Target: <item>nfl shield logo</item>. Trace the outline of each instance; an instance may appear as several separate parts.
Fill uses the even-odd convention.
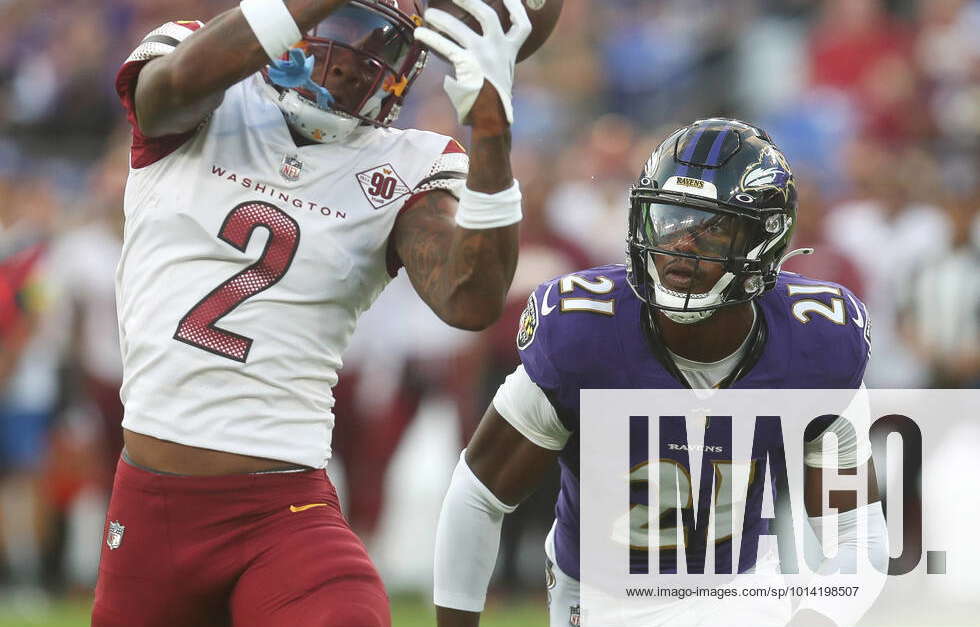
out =
[[[112,521],[109,526],[106,543],[110,550],[118,549],[121,544],[125,530],[125,527],[117,521]]]
[[[291,182],[294,182],[298,180],[302,171],[303,166],[303,162],[299,161],[296,155],[286,155],[283,160],[280,172],[284,179]]]
[[[570,625],[577,627],[581,624],[581,610],[579,605],[570,607],[570,617],[569,621]]]

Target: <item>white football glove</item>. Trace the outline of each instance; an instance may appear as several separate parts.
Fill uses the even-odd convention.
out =
[[[512,26],[505,34],[496,12],[481,0],[452,0],[455,4],[472,15],[480,23],[483,33],[482,37],[448,12],[437,9],[427,9],[424,14],[425,23],[441,32],[425,27],[415,28],[416,39],[445,57],[455,66],[455,78],[447,76],[444,82],[444,88],[457,111],[460,123],[468,116],[485,80],[497,90],[509,123],[513,123],[512,90],[517,54],[533,28],[521,0],[503,0],[509,12]]]

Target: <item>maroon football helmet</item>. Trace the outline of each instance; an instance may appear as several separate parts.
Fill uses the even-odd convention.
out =
[[[334,109],[376,126],[386,126],[393,122],[405,97],[424,66],[427,53],[415,42],[413,30],[421,23],[424,0],[351,0],[336,10],[326,19],[306,33],[301,44],[307,55],[316,59],[312,78],[314,82],[326,88],[335,99]],[[315,103],[316,97],[306,90],[298,89],[300,95]]]

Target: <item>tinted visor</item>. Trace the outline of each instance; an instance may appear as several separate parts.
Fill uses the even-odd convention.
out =
[[[392,68],[397,69],[403,64],[413,43],[409,29],[394,22],[388,17],[361,6],[348,4],[339,8],[307,34],[307,41],[328,40],[365,53],[371,57],[383,62]]]
[[[636,234],[645,245],[656,250],[694,255],[722,260],[743,247],[737,245],[746,240],[745,227],[739,228],[745,223],[733,214],[656,202],[640,201],[642,219],[638,227],[640,232]]]

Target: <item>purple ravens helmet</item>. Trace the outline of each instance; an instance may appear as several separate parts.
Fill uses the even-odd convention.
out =
[[[637,183],[630,190],[629,232],[627,237],[629,280],[638,297],[676,322],[691,323],[706,319],[717,309],[748,301],[774,286],[792,234],[797,208],[797,194],[792,172],[786,159],[763,129],[735,120],[716,118],[697,121],[672,133],[650,156]]]

